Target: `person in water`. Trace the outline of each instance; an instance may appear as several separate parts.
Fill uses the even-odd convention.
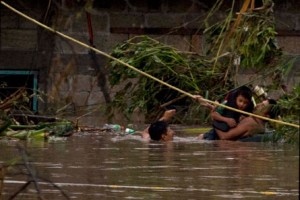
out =
[[[174,130],[171,129],[168,123],[171,119],[176,113],[176,109],[169,109],[171,110],[166,110],[160,119],[150,124],[150,126],[145,129],[142,133],[142,138],[146,139],[150,139],[156,141],[169,141],[173,140],[173,137],[175,133]]]
[[[246,117],[235,127],[226,132],[216,129],[216,132],[220,140],[236,140],[245,141],[252,136],[259,133],[264,133],[265,131],[265,125],[267,121],[260,118],[255,117],[251,116],[247,116],[249,117]],[[254,114],[262,116],[273,119],[277,117],[279,115],[280,111],[279,107],[276,104],[278,103],[273,99],[268,99],[256,105],[254,109]],[[203,139],[203,134],[200,134],[198,138]],[[261,141],[261,137],[259,137],[255,139],[258,141]],[[252,141],[253,140],[249,140],[247,141]]]
[[[244,116],[241,115],[241,113],[221,107],[216,107],[210,104],[207,103],[203,104],[203,105],[211,109],[211,113],[210,113],[213,123],[212,122],[213,128],[211,130],[203,135],[204,139],[210,140],[214,140],[218,139],[218,136],[216,132],[217,129],[226,132],[232,128],[237,126],[237,125]],[[252,113],[253,111],[254,106],[252,100],[252,93],[251,89],[245,86],[242,86],[237,89],[229,93],[222,104],[237,109]]]

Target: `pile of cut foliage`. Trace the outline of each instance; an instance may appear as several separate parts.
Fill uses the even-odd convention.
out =
[[[2,123],[0,126],[1,131],[0,134],[0,139],[3,138],[10,138],[23,140],[32,139],[39,139],[46,140],[50,137],[48,136],[63,137],[70,136],[70,135],[74,129],[74,128],[73,124],[69,121],[61,120],[63,121],[47,122],[42,122],[37,124],[31,125],[25,125],[13,124],[10,118],[2,118],[3,125]]]
[[[211,62],[207,60],[198,58],[197,56],[178,51],[172,47],[163,44],[147,36],[137,36],[115,47],[112,53],[113,56],[141,70],[146,73],[158,78],[163,81],[168,83],[181,89],[196,94],[204,93],[202,91],[210,91],[211,94],[216,94],[225,93],[226,88],[233,87],[230,83],[222,81],[223,73],[215,72],[211,72]],[[153,116],[157,116],[158,106],[181,96],[179,92],[173,90],[135,72],[121,65],[119,62],[111,61],[109,79],[111,85],[114,86],[118,85],[119,89],[117,92],[111,105],[114,109],[118,108],[126,115],[130,115],[137,108],[149,115]],[[182,97],[176,104],[189,106],[192,103],[189,98]],[[219,85],[214,84],[218,82]],[[125,84],[119,85],[125,82]]]
[[[74,126],[72,122],[51,117],[41,116],[29,114],[24,114],[27,113],[23,108],[22,112],[17,114],[13,111],[16,107],[21,108],[19,107],[25,108],[23,103],[28,101],[28,98],[26,94],[26,90],[23,88],[21,88],[0,102],[0,109],[3,113],[0,113],[0,139],[6,138],[11,139],[11,138],[16,139],[24,140],[31,139],[40,139],[44,140],[49,138],[49,136],[54,136],[59,137],[70,136],[73,130],[74,130]]]

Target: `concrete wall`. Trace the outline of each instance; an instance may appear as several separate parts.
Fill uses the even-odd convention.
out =
[[[39,112],[43,113],[79,117],[80,124],[95,125],[103,123],[104,115],[105,99],[103,95],[103,86],[99,82],[99,78],[105,71],[104,67],[107,60],[104,56],[97,55],[96,61],[101,70],[97,69],[89,54],[89,50],[72,42],[62,38],[41,28],[16,14],[1,5],[0,9],[1,17],[1,42],[0,69],[27,69],[39,71],[39,90],[44,94],[45,102],[39,102]],[[53,4],[49,9],[46,2],[36,0],[29,3],[25,1],[21,4],[16,1],[12,1],[8,3],[26,14],[48,25],[65,34],[85,43],[89,44],[89,37],[86,13],[82,6],[91,14],[92,25],[94,36],[94,46],[100,50],[109,53],[115,45],[136,35],[146,34],[157,39],[162,42],[173,46],[183,51],[191,51],[202,53],[203,42],[202,37],[203,21],[214,2],[207,0],[200,1],[192,0],[188,1],[180,0],[142,0],[118,1],[114,0],[94,1],[88,5],[83,1],[63,1],[58,10]],[[296,0],[290,1],[282,1],[276,0],[274,9],[278,34],[278,44],[285,52],[295,55],[300,55],[300,2]],[[299,72],[300,60],[294,67],[293,73],[287,81],[289,85],[299,84]],[[238,80],[242,83],[253,75],[245,73]],[[138,115],[132,120],[136,122],[143,122],[143,117]],[[226,14],[219,12],[213,20],[217,20]],[[116,115],[115,122],[122,121],[122,116]],[[232,5],[225,5],[221,10],[225,10]],[[112,96],[115,92],[107,86],[109,91]],[[238,8],[240,8],[243,1],[239,1]]]

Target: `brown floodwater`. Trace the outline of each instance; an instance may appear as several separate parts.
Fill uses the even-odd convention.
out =
[[[5,141],[0,141],[0,164],[11,163],[18,157],[28,158],[16,146],[21,146],[29,155],[29,171],[24,170],[23,165],[11,168],[6,172],[2,194],[3,200],[8,199],[20,189],[29,179],[24,173],[32,173],[35,180],[39,180],[36,186],[32,182],[21,192],[14,199],[36,199],[36,188],[40,191],[44,199],[68,199],[62,195],[62,190],[71,199],[89,200],[108,199],[182,199],[186,200],[199,199],[277,199],[299,199],[299,147],[294,145],[262,143],[219,141],[212,142],[206,141],[200,141],[195,137],[182,133],[175,136],[174,141],[165,143],[143,141],[139,135],[129,135],[125,136],[98,132],[86,133],[77,133],[65,139],[53,139],[47,142],[29,141],[25,142]],[[54,186],[58,186],[60,190]]]

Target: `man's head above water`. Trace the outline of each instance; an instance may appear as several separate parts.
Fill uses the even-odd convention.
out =
[[[157,121],[153,123],[152,123],[149,128],[148,131],[151,139],[157,141],[168,141],[173,139],[174,131],[171,129],[170,128],[167,122],[163,121]]]
[[[274,119],[278,117],[279,114],[280,116],[280,109],[278,105],[277,104],[276,100],[272,99],[268,99],[256,105],[254,112],[255,114],[259,114],[264,116],[269,117],[272,119]]]

